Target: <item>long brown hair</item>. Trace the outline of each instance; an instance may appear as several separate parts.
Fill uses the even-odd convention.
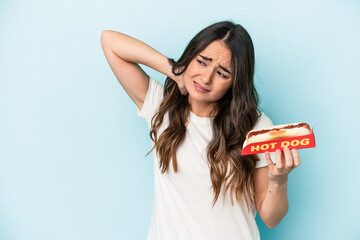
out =
[[[210,167],[210,175],[214,194],[213,207],[219,197],[220,191],[223,185],[223,199],[226,191],[230,188],[232,206],[234,193],[237,201],[242,205],[244,196],[248,209],[253,204],[255,199],[253,186],[255,165],[258,159],[256,155],[241,156],[242,146],[245,140],[247,132],[251,130],[259,117],[258,104],[259,98],[253,82],[254,68],[254,50],[251,38],[243,27],[230,21],[223,21],[211,25],[199,32],[190,42],[177,63],[172,59],[168,59],[172,66],[172,72],[176,75],[182,74],[186,69],[192,59],[215,40],[222,40],[230,49],[232,54],[231,59],[231,67],[233,75],[233,84],[226,94],[219,100],[211,112],[216,114],[213,119],[212,124],[213,137],[207,148],[207,156]],[[177,172],[176,150],[185,137],[186,129],[186,124],[189,118],[190,107],[188,101],[188,95],[182,95],[179,90],[175,81],[167,77],[164,84],[163,98],[158,111],[153,117],[151,121],[150,137],[154,142],[154,146],[147,154],[151,152],[155,147],[160,159],[159,166],[163,174],[168,170],[171,159],[174,172]],[[158,138],[157,131],[161,125],[166,111],[169,115],[169,125]]]

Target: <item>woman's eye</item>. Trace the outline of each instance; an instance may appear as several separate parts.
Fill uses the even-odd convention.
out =
[[[221,77],[226,78],[227,78],[225,75],[220,72],[218,72]]]
[[[205,63],[199,60],[197,60],[201,65],[206,66]]]

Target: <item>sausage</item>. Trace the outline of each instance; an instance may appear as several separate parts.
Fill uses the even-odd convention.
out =
[[[258,142],[267,141],[285,138],[290,137],[300,136],[310,134],[312,133],[310,126],[306,123],[300,122],[301,123],[286,124],[278,125],[267,128],[260,129],[254,130],[251,131],[247,134],[246,139],[247,144]]]

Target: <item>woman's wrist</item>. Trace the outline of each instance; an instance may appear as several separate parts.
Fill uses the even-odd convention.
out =
[[[287,185],[287,179],[284,180],[279,181],[275,181],[271,180],[269,182],[269,187],[272,186],[270,187],[279,188],[283,188],[285,187],[286,189]]]

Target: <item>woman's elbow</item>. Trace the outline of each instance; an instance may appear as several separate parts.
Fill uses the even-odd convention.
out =
[[[275,228],[278,224],[264,224],[270,229],[271,229]]]
[[[276,218],[272,218],[264,220],[263,221],[266,226],[271,229],[276,227],[282,220],[286,215],[288,211],[288,209],[285,210],[287,211],[284,211],[281,215]]]
[[[105,41],[106,37],[111,31],[112,30],[104,30],[101,34],[101,43],[103,47],[105,45]]]

